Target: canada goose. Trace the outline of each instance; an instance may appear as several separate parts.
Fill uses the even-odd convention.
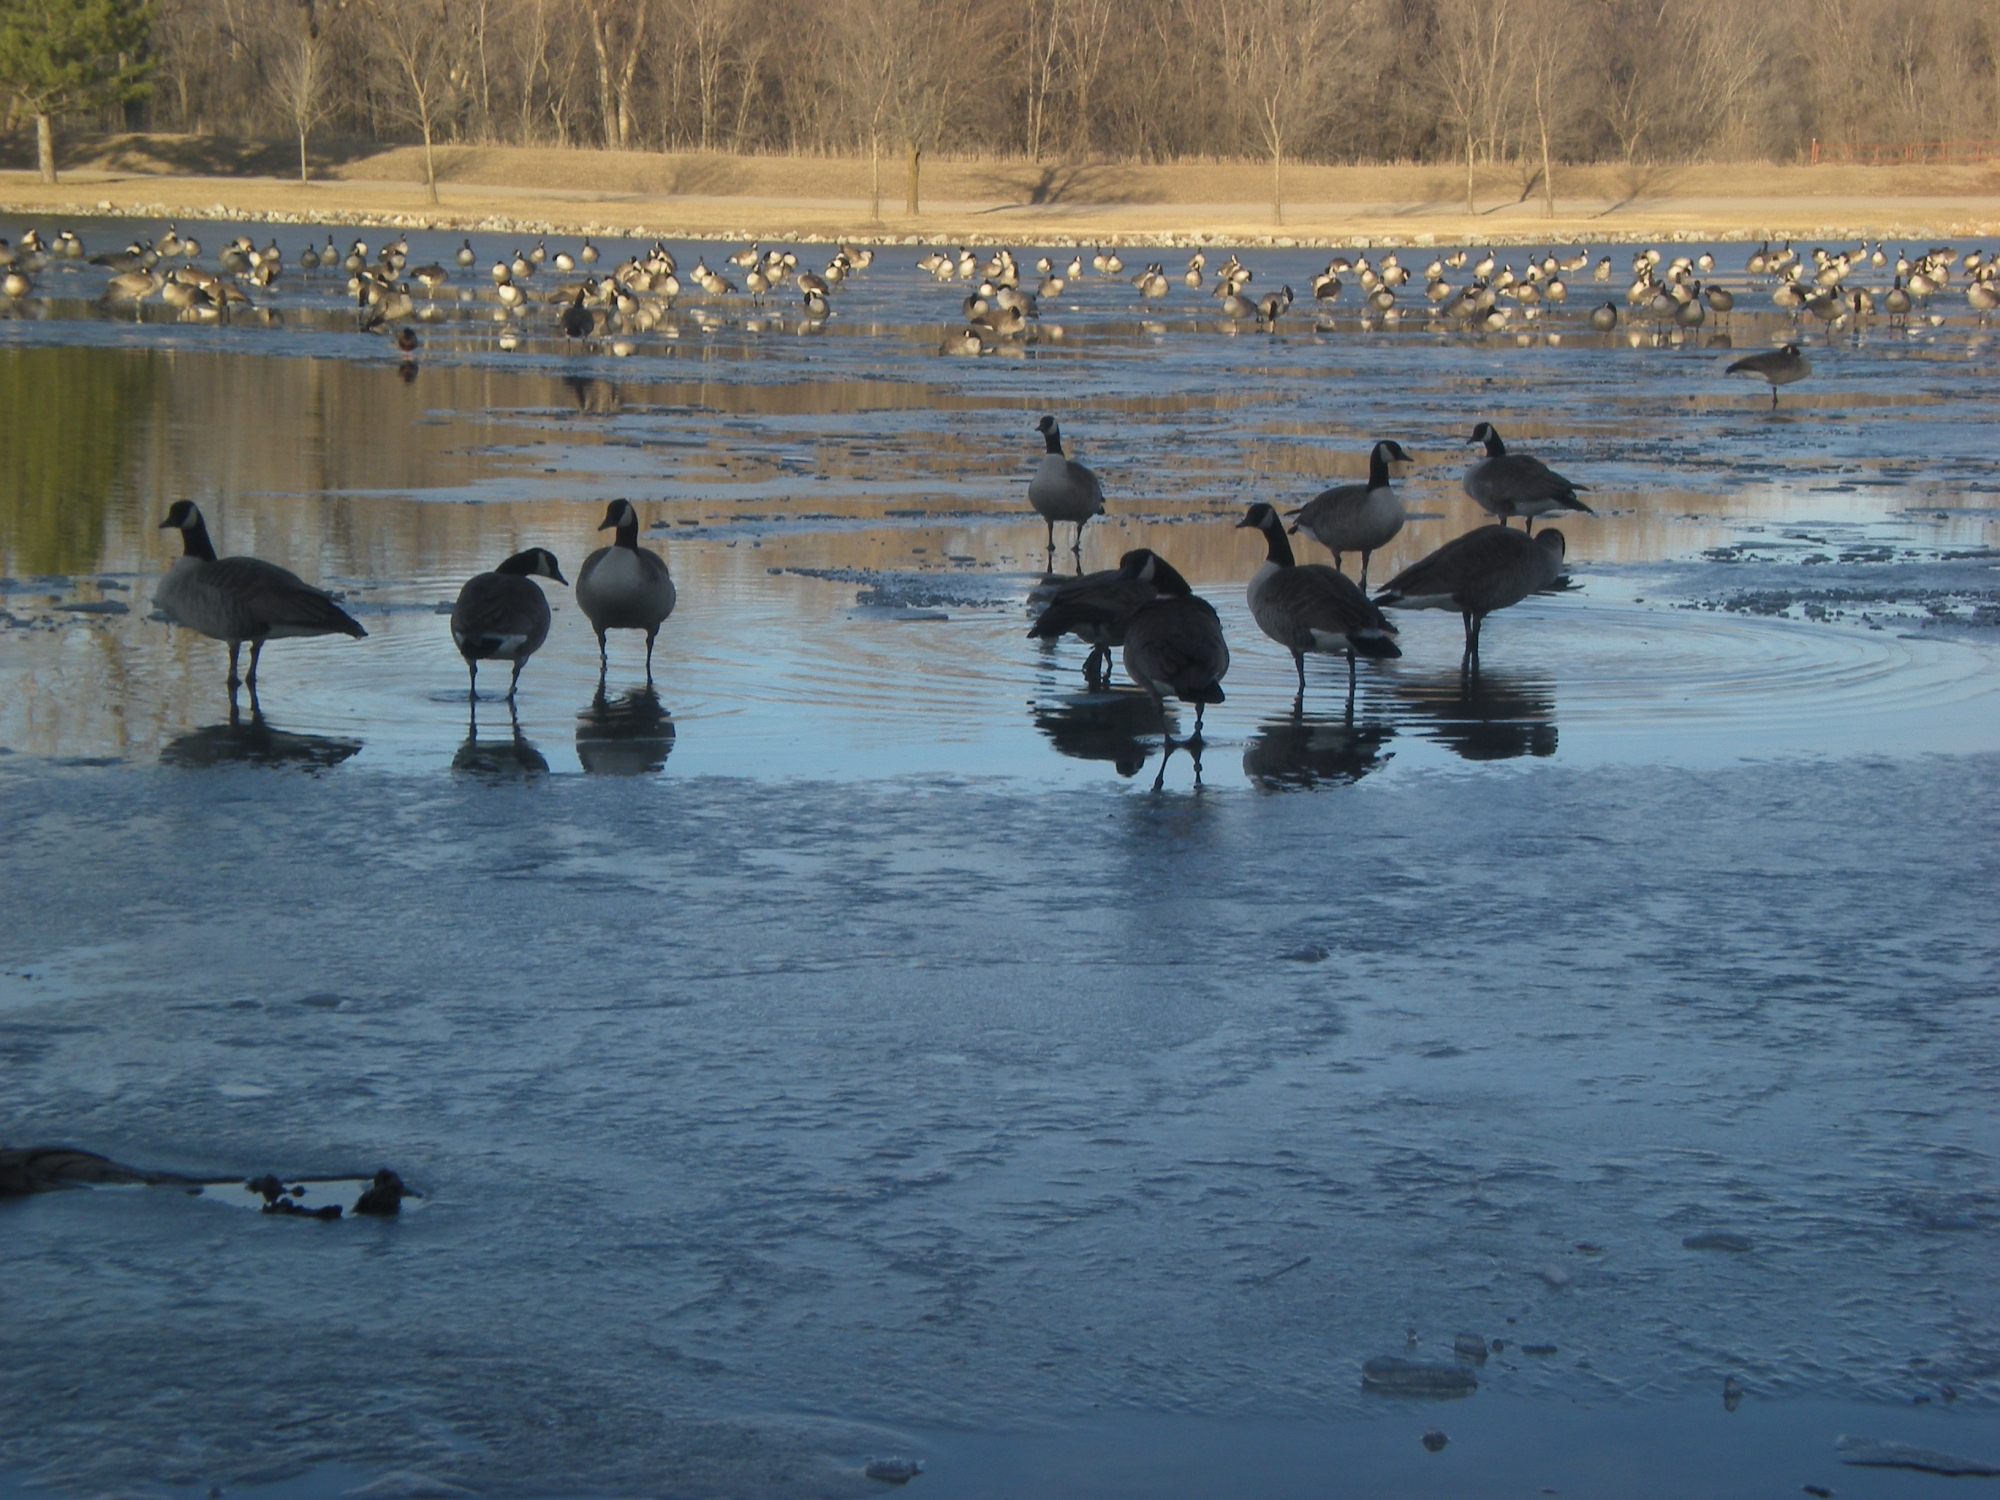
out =
[[[1049,553],[1053,563],[1055,542],[1052,529],[1057,521],[1073,522],[1077,528],[1072,553],[1080,558],[1082,533],[1089,519],[1105,513],[1103,492],[1098,476],[1089,468],[1064,456],[1059,426],[1054,416],[1043,416],[1036,426],[1045,438],[1045,451],[1029,484],[1029,503],[1047,521]]]
[[[578,288],[571,303],[562,310],[560,321],[564,335],[572,339],[582,339],[589,336],[594,330],[594,316],[583,304],[587,295],[595,291],[595,280],[587,280],[584,285]]]
[[[159,529],[177,529],[182,533],[184,553],[160,580],[153,602],[169,622],[228,643],[230,651],[229,687],[237,687],[239,650],[245,640],[252,642],[248,682],[254,693],[261,648],[267,639],[342,634],[361,639],[368,633],[326,594],[282,567],[251,557],[217,558],[199,509],[194,503],[183,499],[172,506]]]
[[[1727,320],[1734,307],[1734,295],[1724,288],[1708,286],[1703,290],[1702,295],[1708,306],[1720,319]]]
[[[1266,327],[1274,330],[1277,319],[1290,307],[1294,299],[1290,286],[1283,286],[1276,292],[1266,294],[1257,304],[1259,319]]]
[[[1914,304],[1913,299],[1903,287],[1900,275],[1894,281],[1890,290],[1883,294],[1883,307],[1888,314],[1891,326],[1895,326],[1899,320],[1907,324],[1907,317]]]
[[[28,296],[32,290],[32,283],[29,277],[16,270],[9,269],[0,281],[0,292],[10,299],[18,299]]]
[[[427,264],[413,269],[410,273],[410,279],[416,282],[428,296],[435,297],[437,293],[449,281],[449,274],[442,266],[435,264]]]
[[[133,306],[136,320],[144,300],[160,290],[165,281],[150,270],[131,270],[112,276],[99,299],[100,304],[107,307],[128,303]]]
[[[397,333],[394,340],[395,347],[407,358],[414,355],[419,347],[419,339],[414,329],[405,325]]]
[[[592,624],[600,644],[601,677],[608,666],[607,630],[635,629],[647,632],[647,683],[651,683],[653,646],[661,623],[674,611],[677,593],[665,561],[658,554],[638,546],[639,517],[629,501],[621,498],[611,501],[598,530],[615,529],[615,544],[592,552],[581,565],[574,588],[578,606]]]
[[[947,335],[940,345],[939,353],[943,355],[976,356],[983,352],[984,342],[978,329],[967,325],[954,333]]]
[[[1510,606],[1553,583],[1560,574],[1567,543],[1561,532],[1551,527],[1533,537],[1501,527],[1481,527],[1452,540],[1390,580],[1374,601],[1389,608],[1458,610],[1464,622],[1465,646],[1462,668],[1478,671],[1480,629],[1486,614]]]
[[[566,584],[555,556],[544,548],[532,548],[509,557],[494,570],[473,576],[461,589],[450,618],[450,635],[469,668],[469,697],[475,699],[478,660],[511,660],[514,668],[506,700],[513,701],[524,662],[546,641],[552,615],[545,595],[530,579],[539,576]]]
[[[1237,293],[1231,292],[1221,298],[1219,308],[1220,315],[1226,320],[1238,321],[1258,318],[1261,312],[1255,303]]]
[[[1169,695],[1196,706],[1196,729],[1187,744],[1200,745],[1205,707],[1226,700],[1221,683],[1230,666],[1229,653],[1217,613],[1207,601],[1190,593],[1162,593],[1135,610],[1126,628],[1122,659],[1129,678],[1153,697],[1164,719],[1164,700]],[[1154,789],[1164,780],[1164,760]]]
[[[599,260],[600,253],[587,236],[580,250],[578,258],[581,262],[587,265],[595,264]]]
[[[1381,440],[1371,448],[1368,481],[1326,489],[1293,514],[1293,534],[1303,531],[1313,536],[1334,553],[1336,571],[1340,568],[1343,554],[1349,550],[1362,553],[1360,587],[1365,590],[1370,556],[1394,537],[1404,525],[1405,510],[1390,484],[1389,463],[1413,461],[1400,444],[1392,440]]]
[[[1161,594],[1187,595],[1192,592],[1185,579],[1162,558],[1144,547],[1124,554],[1117,569],[1094,572],[1061,584],[1027,634],[1032,639],[1056,640],[1070,633],[1092,646],[1082,669],[1086,681],[1096,686],[1108,666],[1110,648],[1123,646],[1131,617],[1143,605]]]
[[[1253,504],[1236,528],[1258,528],[1267,540],[1267,557],[1249,581],[1246,593],[1251,613],[1264,633],[1293,654],[1301,697],[1305,688],[1304,659],[1307,652],[1347,655],[1350,685],[1354,679],[1356,655],[1390,659],[1402,655],[1395,641],[1395,629],[1352,581],[1333,568],[1317,564],[1297,565],[1277,511],[1265,502]]]
[[[1490,423],[1483,421],[1476,426],[1467,442],[1484,443],[1487,455],[1468,468],[1463,483],[1464,492],[1486,512],[1497,517],[1504,528],[1510,516],[1523,516],[1530,533],[1536,516],[1567,510],[1594,514],[1590,507],[1576,498],[1579,488],[1532,456],[1508,453],[1499,434]]]
[[[1608,301],[1591,311],[1589,322],[1593,330],[1600,332],[1609,332],[1615,329],[1618,323],[1618,310],[1614,303]]]
[[[1811,374],[1812,365],[1796,344],[1787,344],[1781,348],[1748,356],[1730,364],[1725,373],[1742,373],[1766,380],[1771,385],[1773,410],[1778,406],[1778,387],[1804,379]]]

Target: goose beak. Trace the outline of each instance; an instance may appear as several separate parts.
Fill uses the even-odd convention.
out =
[[[562,575],[559,566],[552,569],[551,576],[554,581],[568,585],[569,581]]]

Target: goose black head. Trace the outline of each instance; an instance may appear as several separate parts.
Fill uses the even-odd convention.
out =
[[[635,509],[627,499],[619,498],[610,502],[604,518],[596,530],[615,529],[620,533],[620,540],[628,529],[636,534],[638,519]]]
[[[1536,544],[1554,552],[1558,559],[1566,557],[1566,539],[1560,531],[1552,527],[1545,527],[1534,535],[1534,540]]]
[[[1052,415],[1044,415],[1038,423],[1037,430],[1045,437],[1046,451],[1050,453],[1062,453],[1059,424]]]
[[[1236,529],[1255,528],[1270,534],[1273,530],[1282,535],[1283,523],[1274,507],[1264,501],[1251,504],[1244,517],[1236,524]]]
[[[561,571],[557,560],[550,550],[540,547],[527,549],[509,557],[495,569],[496,573],[519,576],[536,576],[549,578],[560,583],[569,583]]]
[[[1385,459],[1391,461],[1409,463],[1414,461],[1396,440],[1380,440],[1375,446],[1375,452]]]
[[[158,529],[175,529],[187,531],[203,524],[201,513],[193,502],[186,500],[181,500],[174,503]]]
[[[1484,443],[1489,457],[1497,457],[1504,456],[1506,451],[1500,436],[1490,422],[1483,421],[1476,425],[1467,441],[1469,443]]]
[[[395,338],[395,346],[404,353],[413,353],[419,346],[419,341],[414,329],[406,325],[399,330]]]

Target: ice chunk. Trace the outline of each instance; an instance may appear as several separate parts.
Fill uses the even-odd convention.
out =
[[[1468,1394],[1477,1389],[1478,1382],[1473,1372],[1461,1366],[1429,1363],[1392,1356],[1383,1356],[1368,1360],[1362,1368],[1363,1386],[1373,1389],[1413,1394],[1451,1396]]]
[[[1854,1466],[1906,1468],[1953,1476],[2000,1476],[2000,1465],[1951,1455],[1901,1442],[1843,1435],[1835,1443],[1843,1463]]]

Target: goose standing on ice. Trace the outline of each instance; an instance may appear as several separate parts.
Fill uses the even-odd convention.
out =
[[[627,499],[612,500],[598,530],[615,529],[615,542],[588,555],[573,586],[578,605],[590,622],[599,640],[601,677],[608,668],[607,632],[612,629],[634,629],[646,632],[648,685],[652,680],[652,657],[657,631],[676,606],[676,590],[665,561],[656,552],[638,546],[639,520],[635,509]]]
[[[268,639],[340,634],[362,639],[368,633],[327,594],[280,566],[250,557],[217,558],[199,508],[184,499],[172,505],[160,529],[177,529],[182,533],[184,552],[157,585],[153,602],[169,622],[227,643],[230,651],[229,689],[246,680],[254,696],[261,650]],[[252,643],[248,679],[238,678],[239,649],[244,641]]]
[[[1462,616],[1466,638],[1461,669],[1478,672],[1481,625],[1487,614],[1510,606],[1557,581],[1567,546],[1561,531],[1549,527],[1533,538],[1504,527],[1481,527],[1452,540],[1390,580],[1376,597],[1376,604],[1392,608],[1457,610]]]
[[[1773,410],[1778,406],[1778,387],[1804,379],[1811,374],[1811,363],[1796,344],[1788,344],[1778,349],[1751,355],[1730,364],[1725,373],[1744,373],[1767,381],[1771,388]]]
[[[1029,503],[1047,522],[1049,551],[1052,568],[1055,545],[1053,527],[1059,521],[1074,523],[1077,529],[1072,552],[1080,561],[1082,531],[1090,518],[1106,513],[1100,479],[1091,469],[1064,456],[1059,426],[1054,416],[1044,416],[1037,425],[1045,440],[1046,449],[1029,484]]]
[[[1058,587],[1028,633],[1031,639],[1055,640],[1070,633],[1092,646],[1083,668],[1085,679],[1092,687],[1098,686],[1109,663],[1111,648],[1123,646],[1133,614],[1156,597],[1164,594],[1191,595],[1191,588],[1177,570],[1149,549],[1139,548],[1125,553],[1117,569],[1095,572],[1070,580]]]
[[[1236,527],[1260,529],[1267,543],[1267,557],[1250,579],[1246,592],[1251,613],[1264,633],[1293,654],[1302,699],[1305,686],[1305,654],[1345,654],[1348,660],[1350,691],[1354,685],[1355,657],[1392,658],[1401,656],[1395,629],[1356,584],[1335,569],[1319,564],[1297,565],[1282,520],[1271,504],[1254,503]]]
[[[1510,454],[1492,424],[1483,421],[1474,428],[1467,442],[1484,444],[1487,455],[1468,468],[1463,483],[1464,492],[1486,512],[1497,517],[1504,528],[1510,516],[1523,516],[1530,534],[1535,517],[1555,512],[1572,511],[1595,514],[1588,505],[1576,498],[1580,488],[1530,455]]]
[[[523,666],[545,641],[551,624],[551,611],[541,588],[529,580],[539,576],[566,583],[555,556],[544,548],[531,548],[509,557],[494,570],[474,576],[462,587],[450,619],[451,635],[469,669],[469,699],[476,700],[476,677],[478,660],[510,660],[514,666],[506,700],[513,702]]]
[[[1386,545],[1402,528],[1406,514],[1390,483],[1389,462],[1412,462],[1406,451],[1394,440],[1380,440],[1372,447],[1367,483],[1338,486],[1324,491],[1293,514],[1292,534],[1309,533],[1334,553],[1337,570],[1346,551],[1359,551],[1362,555],[1359,587],[1366,590],[1368,564],[1372,551]]]
[[[1218,616],[1211,604],[1190,592],[1162,592],[1133,613],[1126,632],[1122,658],[1129,678],[1153,697],[1164,719],[1164,699],[1169,696],[1196,705],[1196,729],[1185,744],[1200,745],[1205,706],[1225,701],[1221,683],[1231,661]],[[1155,790],[1164,778],[1164,760]]]

